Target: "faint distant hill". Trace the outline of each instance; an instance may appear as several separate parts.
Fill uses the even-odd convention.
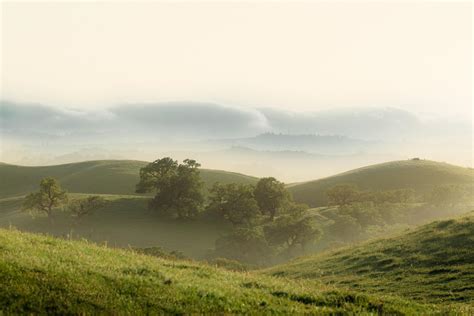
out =
[[[311,153],[332,154],[347,154],[375,149],[377,145],[381,145],[378,142],[361,140],[339,135],[298,134],[268,133],[264,133],[253,137],[234,139],[223,139],[210,142],[212,143],[235,147],[245,147],[256,150],[260,150],[283,151],[287,150],[292,151],[306,151]]]
[[[117,158],[147,160],[154,158],[143,153],[151,151],[155,153],[174,150],[207,151],[217,149],[204,142],[208,140],[225,140],[225,146],[220,145],[218,149],[235,146],[265,151],[283,151],[288,150],[330,155],[344,155],[362,152],[385,156],[384,161],[414,156],[422,156],[437,160],[449,161],[463,165],[472,165],[471,152],[472,143],[470,118],[429,118],[396,108],[386,107],[354,107],[342,109],[295,112],[272,108],[255,108],[196,102],[138,103],[112,105],[106,108],[94,109],[55,107],[39,104],[0,100],[0,132],[2,136],[2,160],[25,164],[39,164],[74,161],[66,154],[85,148],[98,147],[114,154],[97,154],[73,160]],[[348,164],[343,170],[381,161],[374,158],[358,164]],[[331,174],[335,171],[311,173],[305,178]],[[285,178],[302,180],[302,176],[292,177],[285,173]],[[48,159],[63,155],[55,162]]]
[[[353,170],[329,177],[317,180],[294,185],[288,188],[298,202],[305,203],[313,207],[327,205],[327,198],[326,193],[328,189],[338,184],[353,184],[364,190],[386,190],[402,188],[411,188],[420,193],[424,193],[432,189],[435,185],[454,184],[474,184],[474,169],[457,166],[445,163],[426,160],[406,160],[404,161],[396,161],[373,165]]]

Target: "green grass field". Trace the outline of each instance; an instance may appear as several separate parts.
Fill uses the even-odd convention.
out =
[[[147,162],[137,161],[107,160],[109,161],[92,161],[52,166],[30,167],[0,164],[0,223],[0,227],[14,226],[19,229],[33,232],[48,233],[58,236],[71,235],[76,238],[86,238],[95,242],[107,242],[113,246],[126,247],[145,247],[158,246],[171,250],[176,250],[194,258],[202,258],[214,245],[215,240],[221,235],[227,232],[230,227],[224,223],[205,219],[183,222],[160,218],[147,209],[147,196],[134,194],[135,186],[139,179],[139,170]],[[69,191],[71,198],[87,194],[101,194],[111,202],[106,208],[86,217],[78,225],[68,213],[57,212],[53,225],[46,217],[38,216],[33,218],[27,213],[20,211],[23,195],[38,190],[39,181],[48,175],[57,178],[65,189]],[[215,182],[228,183],[257,183],[257,178],[226,171],[202,169],[201,175],[206,187],[211,187]]]
[[[474,211],[467,215],[454,219],[434,222],[403,234],[392,238],[382,239],[313,256],[304,257],[283,265],[270,268],[266,271],[269,275],[289,277],[296,279],[309,279],[318,280],[326,284],[341,286],[370,293],[383,294],[394,294],[424,302],[450,304],[459,303],[474,306]]]
[[[327,205],[327,200],[326,191],[337,184],[353,184],[362,190],[387,190],[403,188],[412,188],[419,194],[423,194],[427,192],[437,185],[455,184],[464,185],[472,185],[474,182],[474,169],[461,167],[439,162],[424,160],[408,160],[404,161],[397,161],[379,164],[353,170],[344,173],[318,180],[292,185],[288,187],[293,196],[296,201],[315,207]]]
[[[14,227],[24,231],[40,233],[47,233],[57,236],[71,236],[76,239],[84,238],[99,243],[107,243],[112,246],[121,247],[147,247],[158,246],[168,250],[180,251],[187,256],[198,259],[204,257],[208,250],[213,248],[215,240],[221,235],[229,231],[231,225],[206,218],[198,218],[194,220],[181,221],[159,217],[156,213],[147,209],[147,197],[120,195],[101,195],[109,201],[108,205],[103,209],[99,210],[77,222],[68,211],[62,212],[56,211],[53,224],[45,216],[37,215],[33,216],[27,212],[21,211],[22,197],[0,199],[0,228]],[[71,199],[81,197],[85,194],[70,194]]]
[[[0,164],[0,198],[23,195],[33,191],[37,190],[39,182],[42,178],[49,176],[56,178],[67,191],[74,193],[111,194],[127,195],[135,194],[135,186],[139,180],[139,169],[145,166],[148,162],[127,160],[101,160],[50,166],[30,167],[5,164]],[[259,180],[254,177],[232,172],[216,170],[202,169],[201,176],[207,188],[211,187],[215,182],[228,183],[255,183]]]
[[[129,250],[113,249],[83,241],[71,241],[10,230],[0,229],[0,310],[8,314],[80,314],[84,313],[129,314],[169,314],[212,313],[227,314],[231,313],[246,314],[376,314],[409,315],[470,312],[466,306],[422,304],[408,300],[384,295],[375,296],[329,286],[313,280],[291,280],[261,274],[257,272],[237,273],[190,261],[169,260],[137,254]]]
[[[218,237],[230,231],[230,225],[203,216],[194,220],[182,221],[161,218],[147,208],[147,196],[133,194],[138,178],[138,170],[146,163],[134,161],[94,161],[81,163],[46,167],[24,167],[0,164],[0,310],[9,313],[75,314],[86,313],[121,313],[180,314],[184,313],[295,314],[457,314],[474,314],[474,212],[461,218],[433,223],[395,237],[383,239],[298,259],[290,263],[259,271],[235,272],[188,260],[172,260],[136,254],[131,248],[161,247],[169,251],[176,250],[191,258],[204,259]],[[390,163],[359,169],[337,176],[291,187],[298,203],[324,193],[322,188],[339,183],[356,183],[362,189],[389,189],[399,187],[414,187],[421,193],[436,184],[472,184],[472,170],[428,161],[407,161]],[[108,200],[107,206],[78,222],[67,212],[56,212],[53,223],[43,216],[34,217],[20,210],[24,193],[37,190],[40,178],[55,176],[70,193],[72,199],[98,193]],[[222,171],[201,170],[207,188],[215,182],[256,183],[256,178]],[[330,208],[311,209],[310,214],[322,225],[329,220],[323,216]],[[19,231],[44,233],[62,238],[25,233]],[[299,196],[293,190],[303,187],[303,195]],[[388,178],[393,180],[389,187],[383,187]]]
[[[126,247],[145,247],[158,246],[171,250],[177,250],[192,258],[203,258],[213,246],[216,239],[229,231],[230,227],[224,223],[202,218],[193,221],[181,222],[159,218],[146,207],[146,196],[134,194],[134,188],[138,180],[138,170],[147,163],[138,161],[93,161],[54,166],[36,167],[26,167],[0,164],[0,229],[12,226],[24,231],[47,233],[57,236],[71,235],[75,238],[86,238],[92,241],[101,243],[106,242],[113,246]],[[69,192],[81,192],[70,194],[72,198],[85,194],[102,194],[111,202],[106,208],[84,218],[78,225],[68,213],[58,213],[53,226],[46,218],[39,216],[33,218],[27,213],[21,212],[22,194],[37,190],[40,179],[46,176],[56,177]],[[393,173],[402,172],[406,166],[416,165],[422,170],[434,170],[436,176],[441,169],[450,176],[444,176],[436,181],[459,182],[469,174],[470,170],[445,164],[423,161],[391,162],[390,163],[359,169],[342,175],[320,180],[327,186],[329,182],[356,176],[361,181],[373,183],[384,181],[383,177],[374,175],[377,171],[386,176],[389,170]],[[256,183],[256,178],[230,172],[211,170],[202,170],[202,177],[208,187],[217,181],[224,183],[234,182],[241,183]],[[307,197],[314,198],[325,193],[318,188],[315,192],[311,191]],[[300,187],[311,189],[311,183],[291,187],[290,190]],[[298,202],[306,201],[303,194],[303,199],[293,192]],[[324,223],[319,216],[316,221],[320,224]],[[416,181],[410,178],[403,181]],[[426,179],[437,178],[433,176]]]

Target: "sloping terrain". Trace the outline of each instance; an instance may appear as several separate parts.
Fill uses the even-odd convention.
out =
[[[459,307],[424,305],[394,297],[365,295],[353,291],[341,290],[312,281],[287,280],[253,273],[237,273],[194,262],[163,259],[134,253],[130,250],[111,249],[84,242],[57,239],[50,237],[0,229],[0,313],[41,314],[89,314],[93,313],[120,314],[155,314],[212,313],[227,314],[231,313],[248,314],[334,314],[338,313],[365,314],[383,313],[416,315],[422,313],[426,314],[441,311],[458,311]]]
[[[40,180],[45,177],[49,176],[57,178],[60,182],[62,186],[70,192],[79,193],[106,194],[134,194],[135,190],[135,186],[139,179],[139,169],[145,166],[147,162],[127,160],[104,160],[100,161],[90,161],[60,165],[50,166],[30,167],[5,164],[0,164],[0,198],[12,196],[22,195],[37,189]],[[202,169],[201,175],[206,187],[210,187],[217,181],[224,183],[256,183],[258,179],[250,176],[225,171]]]
[[[331,284],[378,294],[395,294],[425,302],[463,303],[474,304],[474,211],[465,216],[455,219],[434,222],[399,236],[386,239],[381,239],[363,244],[313,256],[301,258],[287,264],[268,269],[266,273],[275,276],[282,276],[301,279],[315,279],[327,284]]]
[[[439,162],[424,160],[408,160],[404,161],[397,161],[373,165],[353,170],[333,176],[313,181],[292,185],[288,187],[296,201],[315,207],[327,205],[327,200],[326,191],[332,187],[339,184],[353,184],[362,190],[386,190],[404,188],[411,188],[420,194],[426,193],[435,186],[449,184],[472,185],[474,182],[474,169],[461,167]]]
[[[58,209],[54,215],[53,223],[45,216],[33,214],[36,216],[20,210],[24,198],[18,197],[0,199],[0,228],[7,228],[12,226],[20,230],[36,233],[45,233],[57,236],[70,236],[75,239],[85,238],[91,241],[99,243],[107,243],[112,246],[121,247],[145,247],[160,246],[170,251],[173,250],[181,252],[186,256],[199,259],[205,256],[208,251],[214,247],[216,238],[229,231],[230,225],[221,221],[201,217],[187,221],[179,221],[158,216],[155,212],[148,209],[147,204],[147,197],[127,195],[102,195],[108,202],[105,208],[96,211],[92,214],[86,216],[79,222],[66,210],[62,212]],[[71,199],[87,196],[81,194],[69,194]]]

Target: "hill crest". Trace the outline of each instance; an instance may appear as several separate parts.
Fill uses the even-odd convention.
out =
[[[412,159],[410,160],[394,161],[371,165],[351,170],[328,177],[306,182],[294,184],[288,187],[289,190],[298,202],[305,203],[313,207],[327,205],[326,191],[337,184],[353,184],[357,186],[362,190],[386,190],[406,188],[414,189],[419,194],[426,193],[436,185],[455,184],[464,184],[469,185],[474,183],[474,169],[452,165],[447,163],[427,160],[420,160]]]

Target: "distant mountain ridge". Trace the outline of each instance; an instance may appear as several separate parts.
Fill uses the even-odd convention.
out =
[[[117,104],[106,108],[85,110],[80,108],[53,107],[47,105],[0,100],[0,132],[2,136],[1,155],[4,161],[25,164],[43,164],[67,162],[75,152],[90,148],[101,148],[102,152],[94,156],[84,155],[83,159],[106,159],[110,157],[122,157],[128,159],[149,160],[148,152],[182,150],[193,151],[214,150],[220,140],[225,140],[226,147],[239,146],[260,150],[287,150],[306,151],[323,155],[342,155],[362,152],[374,156],[380,155],[394,159],[417,156],[472,166],[472,156],[470,150],[472,146],[471,123],[467,118],[450,119],[440,118],[421,118],[417,114],[392,107],[366,107],[300,112],[295,112],[272,108],[258,108],[225,105],[206,102],[168,102]],[[295,178],[284,174],[285,178],[295,181],[302,180],[300,176]],[[365,163],[373,163],[378,159],[371,156]],[[355,165],[346,161],[349,169]],[[323,172],[309,176],[322,176]]]
[[[239,147],[246,147],[250,149],[263,151],[267,150],[276,151],[305,151],[310,153],[314,153],[326,155],[333,154],[352,154],[358,152],[376,149],[380,142],[368,141],[362,140],[340,135],[303,134],[293,134],[273,133],[269,132],[246,138],[213,140],[209,141],[212,144],[219,144],[224,146]]]

